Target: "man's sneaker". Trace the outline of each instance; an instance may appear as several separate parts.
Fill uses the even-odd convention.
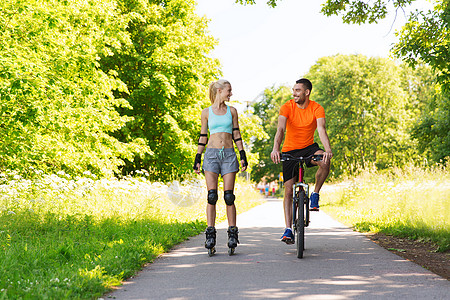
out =
[[[319,194],[314,192],[312,192],[310,198],[310,211],[319,211]]]
[[[287,244],[293,244],[294,242],[294,236],[291,229],[287,227],[284,233],[281,238],[281,241],[286,243]]]

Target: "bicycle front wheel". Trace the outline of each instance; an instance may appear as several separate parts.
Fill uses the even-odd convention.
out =
[[[308,227],[310,222],[310,211],[309,209],[310,205],[310,201],[308,195],[305,195],[304,199],[305,213],[305,227]]]
[[[305,207],[304,203],[305,199],[305,193],[306,192],[302,191],[299,196],[299,202],[297,206],[296,232],[297,234],[296,240],[297,256],[299,258],[303,258],[304,246],[305,221]]]

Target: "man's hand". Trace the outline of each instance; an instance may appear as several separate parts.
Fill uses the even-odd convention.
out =
[[[331,160],[333,156],[333,152],[332,154],[331,150],[329,150],[327,151],[323,153],[322,152],[323,157],[322,161],[326,164],[328,164]]]
[[[276,164],[280,163],[281,159],[281,154],[279,150],[273,150],[271,153],[271,157],[272,161]]]

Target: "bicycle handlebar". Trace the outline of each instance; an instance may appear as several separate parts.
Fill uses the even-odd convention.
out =
[[[306,162],[311,159],[314,161],[318,161],[322,160],[323,156],[322,154],[315,154],[305,157],[296,157],[286,153],[282,153],[281,156],[281,161],[291,161],[302,162]]]

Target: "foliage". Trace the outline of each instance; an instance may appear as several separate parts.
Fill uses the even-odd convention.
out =
[[[257,2],[254,0],[237,0],[234,2],[244,5],[250,4],[248,5],[253,5]],[[277,1],[279,0],[269,0],[266,2],[268,6],[275,7],[277,6]]]
[[[392,48],[395,55],[414,67],[423,62],[429,65],[436,72],[438,85],[436,94],[428,99],[422,115],[412,127],[412,137],[417,141],[421,151],[425,153],[433,162],[439,162],[450,155],[450,73],[448,61],[450,61],[450,2],[446,0],[438,0],[433,11],[425,12],[416,11],[411,14],[408,22],[399,33],[400,41]],[[379,0],[375,1],[370,5],[360,0],[349,1],[343,0],[328,0],[321,11],[326,15],[342,14],[344,23],[372,23],[385,17],[388,11],[387,4],[391,1]],[[391,3],[395,11],[410,4],[413,0],[396,0]]]
[[[334,155],[332,166],[332,176],[337,177],[344,174],[354,174],[363,168],[373,165],[379,169],[402,165],[419,157],[415,142],[410,140],[410,128],[434,93],[433,86],[428,84],[435,78],[429,67],[421,66],[414,70],[404,65],[397,66],[392,60],[380,58],[370,58],[360,55],[337,55],[329,57],[321,57],[306,76],[314,83],[311,99],[318,102],[326,109],[327,129]],[[276,131],[279,107],[291,97],[290,87],[267,88],[261,101],[254,104],[254,113],[261,118],[263,127],[270,138],[256,139],[253,149],[260,154],[259,164],[253,168],[252,177],[257,181],[266,176],[271,180],[276,179],[282,168],[272,163],[270,156]],[[314,172],[306,172],[308,182],[314,181]],[[320,140],[316,132],[315,140],[320,144]]]
[[[398,34],[400,39],[399,43],[394,46],[394,52],[396,56],[402,58],[413,67],[418,66],[418,61],[422,61],[431,66],[437,75],[436,95],[428,100],[420,118],[414,126],[412,130],[412,136],[418,140],[420,150],[429,154],[430,158],[437,163],[450,155],[450,71],[449,67],[450,55],[450,2],[441,0],[441,4],[437,5],[435,10],[427,13],[421,12],[417,12],[410,17],[409,21]]]
[[[0,170],[15,169],[25,173],[32,167],[53,171],[63,170],[72,174],[80,174],[86,170],[103,175],[112,174],[123,162],[121,158],[130,157],[131,151],[140,151],[144,149],[136,144],[124,144],[109,135],[123,126],[131,118],[120,116],[114,108],[130,106],[127,102],[112,95],[111,89],[126,90],[124,84],[109,70],[100,70],[98,60],[100,55],[106,56],[110,54],[107,44],[112,48],[127,42],[126,35],[121,34],[125,25],[116,13],[114,1],[104,0],[85,1],[29,0],[5,0],[0,3],[0,134],[2,142],[0,144]]]
[[[127,18],[127,30],[132,43],[121,48],[111,48],[112,56],[103,56],[100,63],[103,70],[113,69],[127,86],[127,91],[116,90],[116,95],[127,99],[132,106],[119,109],[121,115],[134,117],[115,137],[126,143],[141,139],[152,151],[144,155],[137,151],[132,159],[128,160],[122,172],[126,174],[134,170],[148,169],[153,180],[168,180],[181,175],[192,169],[192,162],[200,129],[200,110],[208,105],[206,86],[220,74],[218,61],[207,56],[217,42],[207,33],[207,19],[195,15],[195,1],[191,0],[147,1],[143,0],[134,1],[118,0],[119,14]]]
[[[280,165],[275,165],[272,161],[270,157],[273,147],[273,140],[277,129],[279,110],[284,103],[289,100],[292,94],[291,89],[285,86],[275,87],[265,89],[262,99],[253,104],[254,114],[258,116],[261,120],[261,124],[264,131],[267,135],[261,138],[256,138],[253,144],[252,151],[259,153],[259,159],[257,163],[253,168],[251,174],[252,178],[255,182],[259,182],[264,176],[269,182],[271,181],[278,180],[278,175],[281,171]]]
[[[312,95],[312,99],[318,102],[325,108],[327,117],[327,129],[334,155],[332,169],[334,175],[353,174],[360,168],[364,168],[374,164],[379,170],[393,166],[400,166],[417,157],[414,144],[410,138],[408,129],[414,120],[416,111],[411,109],[411,102],[416,101],[416,97],[412,97],[404,74],[409,72],[409,81],[413,78],[415,83],[429,94],[420,77],[414,76],[410,69],[404,70],[388,59],[378,58],[370,58],[360,55],[338,55],[319,59],[316,64],[312,66],[307,76],[314,84]]]
[[[137,172],[137,176],[120,179],[99,179],[88,172],[82,177],[74,178],[62,172],[50,175],[41,175],[37,173],[32,180],[23,178],[16,173],[0,173],[0,266],[0,299],[92,299],[100,297],[108,289],[136,273],[142,266],[180,242],[203,231],[206,226],[205,207],[206,189],[202,181],[173,182],[167,185],[147,180],[149,173]],[[238,213],[260,204],[259,196],[250,185],[238,181],[235,190]],[[226,218],[225,203],[221,200],[218,204],[218,222]]]
[[[328,16],[341,14],[344,22],[347,23],[353,23],[360,24],[368,22],[369,23],[375,23],[380,19],[386,18],[389,8],[393,7],[396,11],[405,7],[413,2],[415,0],[376,0],[372,1],[356,0],[327,0],[323,5],[321,12],[325,15]],[[245,5],[249,4],[252,5],[257,2],[254,0],[236,0],[237,3]],[[276,7],[278,2],[282,0],[267,0],[267,5],[271,7]]]
[[[244,148],[247,153],[248,162],[249,164],[246,172],[252,174],[252,179],[254,179],[253,177],[255,166],[257,167],[260,158],[261,152],[255,148],[256,144],[255,144],[258,140],[270,138],[263,126],[263,120],[257,115],[247,109],[244,113],[239,114],[239,122]],[[236,152],[237,152],[237,146],[235,148]]]
[[[144,168],[150,170],[152,177],[164,180],[186,173],[191,167],[200,125],[200,111],[208,104],[206,85],[220,74],[218,61],[207,56],[217,42],[207,33],[207,20],[196,15],[194,0],[146,1],[110,0],[78,1],[47,0],[41,1],[5,0],[0,5],[0,113],[1,119],[0,170],[17,169],[26,174],[32,167],[51,172],[61,170],[71,174],[81,174],[85,169],[102,176],[119,172],[119,167],[125,173]]]
[[[411,128],[411,137],[415,139],[420,151],[435,163],[446,159],[450,154],[450,72],[449,68],[450,54],[450,2],[446,0],[437,0],[433,11],[425,12],[416,11],[410,14],[409,21],[398,34],[401,40],[393,48],[393,53],[413,67],[425,63],[430,66],[437,75],[436,80],[438,84],[435,93],[430,97],[424,100],[426,104],[421,116]],[[374,23],[386,17],[389,11],[394,10],[397,15],[398,10],[408,6],[415,0],[395,0],[391,1],[383,0],[366,1],[360,0],[327,0],[322,6],[322,13],[328,16],[335,15],[341,15],[344,23],[353,23],[357,24]],[[241,1],[235,1],[242,4],[254,4],[255,0]],[[273,7],[277,5],[277,0],[267,3]],[[432,87],[436,83],[430,83]]]
[[[401,169],[395,168],[382,172],[371,172],[367,171],[352,179],[333,185],[328,184],[321,190],[321,208],[342,222],[350,225],[363,232],[381,232],[386,234],[409,239],[431,241],[435,243],[438,251],[448,251],[450,247],[450,178],[447,166],[437,165],[429,169],[418,168],[417,166],[409,165]],[[429,205],[428,199],[433,199],[433,205]]]
[[[379,19],[384,19],[387,15],[390,8],[395,9],[397,14],[398,9],[402,9],[410,4],[415,0],[376,0],[372,1],[356,0],[328,0],[323,4],[322,13],[327,16],[342,14],[343,23],[353,23],[357,24],[370,23],[377,23]]]

